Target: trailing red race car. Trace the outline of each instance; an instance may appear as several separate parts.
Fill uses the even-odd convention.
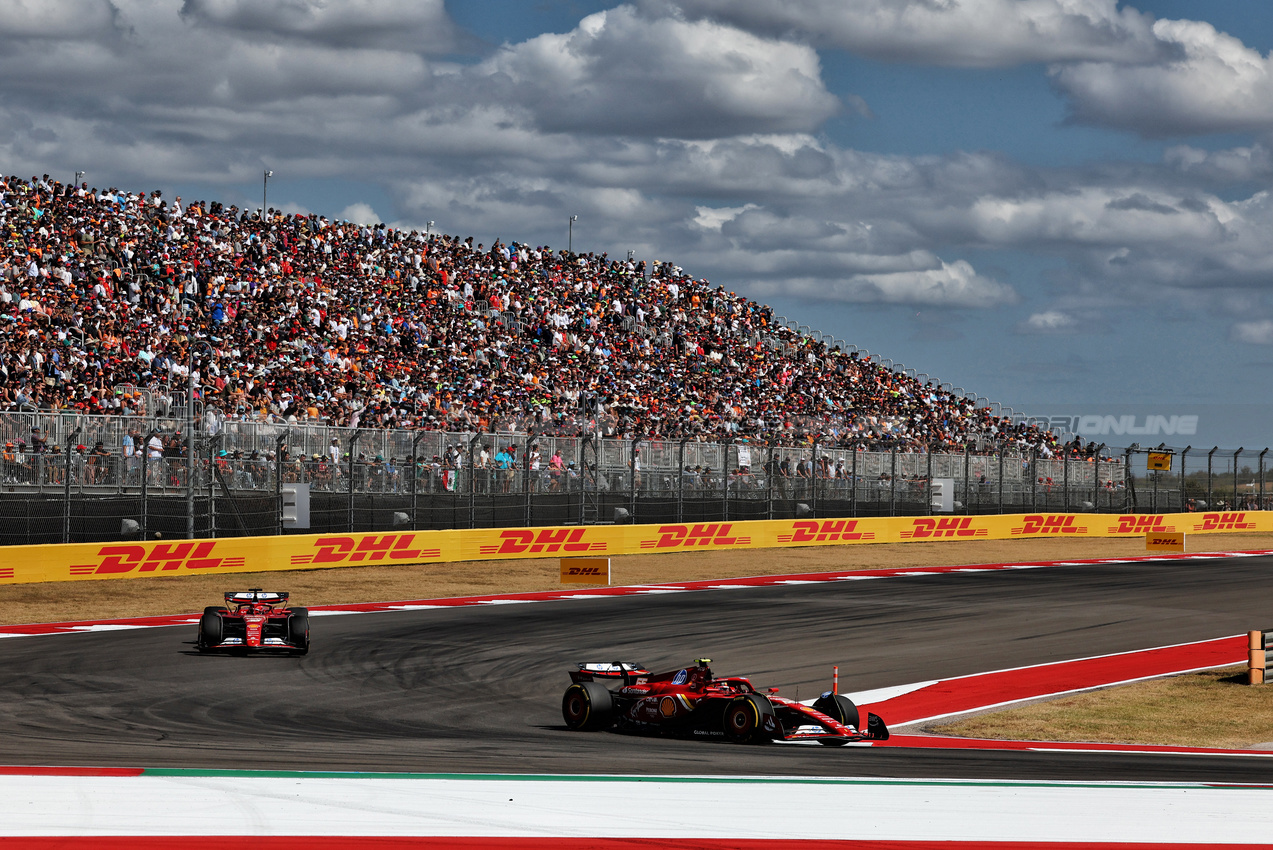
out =
[[[240,592],[228,592],[224,594],[225,606],[208,606],[200,619],[197,644],[200,653],[221,649],[252,650],[281,650],[303,655],[309,651],[309,626],[308,609],[301,607],[287,607],[289,594],[285,592],[267,592],[258,588]]]
[[[778,696],[776,687],[760,694],[746,677],[714,677],[706,659],[698,659],[693,666],[655,675],[636,663],[582,663],[571,673],[572,683],[563,696],[562,711],[568,728],[584,731],[620,729],[723,738],[740,743],[761,743],[773,741],[816,741],[830,747],[861,741],[888,739],[890,733],[882,719],[868,712],[866,726],[862,731],[858,709],[849,698],[830,692],[823,693],[811,706]]]

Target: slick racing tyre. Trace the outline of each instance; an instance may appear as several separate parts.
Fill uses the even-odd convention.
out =
[[[562,708],[563,719],[569,728],[578,731],[592,731],[608,728],[612,720],[613,700],[610,691],[599,683],[591,681],[573,683],[566,691],[563,697]]]
[[[200,652],[206,652],[222,642],[224,638],[224,624],[220,615],[215,612],[205,612],[200,619],[197,645]]]
[[[837,721],[843,725],[851,726],[855,729],[862,731],[859,726],[860,718],[858,708],[848,697],[828,692],[818,698],[813,704],[813,708]]]
[[[293,646],[297,654],[306,655],[309,650],[309,621],[307,608],[293,608],[288,619],[288,640]]]
[[[757,743],[768,742],[776,735],[781,735],[771,703],[760,694],[748,694],[734,698],[727,706],[723,716],[724,735],[730,740],[737,743]]]
[[[223,606],[207,606],[204,610],[204,614],[213,614],[228,613],[228,609]]]

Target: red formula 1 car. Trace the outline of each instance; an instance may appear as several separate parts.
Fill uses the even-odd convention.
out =
[[[586,731],[612,729],[717,737],[740,743],[761,743],[773,741],[815,741],[831,747],[862,741],[887,739],[890,733],[882,719],[867,712],[865,731],[861,728],[858,708],[846,697],[827,691],[810,705],[777,696],[777,688],[759,692],[746,677],[714,677],[706,659],[698,659],[694,666],[655,675],[636,663],[583,663],[571,673],[572,683],[563,696],[562,713],[568,728]]]
[[[258,588],[240,592],[228,592],[224,594],[225,606],[208,606],[200,619],[197,643],[200,652],[223,649],[250,650],[281,650],[303,655],[309,651],[309,624],[308,609],[301,607],[287,607],[289,594],[285,592],[267,592]]]

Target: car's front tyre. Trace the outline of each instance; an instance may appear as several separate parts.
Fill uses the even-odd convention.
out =
[[[224,641],[224,622],[220,614],[213,611],[207,611],[200,618],[197,646],[200,652],[207,652]]]

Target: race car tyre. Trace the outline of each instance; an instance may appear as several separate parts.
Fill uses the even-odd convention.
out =
[[[197,644],[200,651],[206,651],[221,643],[224,639],[224,624],[220,614],[213,612],[205,612],[200,620]]]
[[[204,614],[211,614],[228,613],[228,609],[223,606],[207,606],[204,610]]]
[[[724,733],[728,739],[737,743],[757,743],[770,741],[775,734],[780,734],[772,705],[766,698],[757,694],[747,694],[735,698],[728,704],[723,715]]]
[[[843,725],[847,725],[859,730],[860,717],[859,711],[855,704],[847,697],[841,695],[827,693],[816,700],[813,705],[814,709],[830,717]]]
[[[569,728],[578,731],[593,731],[606,728],[611,724],[613,709],[613,700],[610,691],[601,684],[593,681],[585,681],[572,684],[563,695],[562,708],[563,719]]]
[[[309,625],[308,610],[304,608],[293,608],[288,619],[288,639],[293,645],[297,653],[303,655],[309,651]]]

